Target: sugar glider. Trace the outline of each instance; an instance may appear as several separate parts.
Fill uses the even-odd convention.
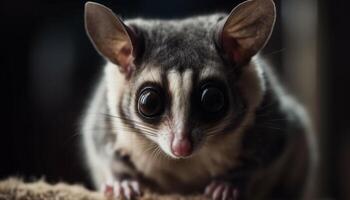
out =
[[[104,70],[88,105],[82,123],[83,145],[87,164],[96,187],[103,185],[105,194],[110,196],[132,198],[142,195],[142,188],[147,187],[161,193],[198,194],[214,199],[299,199],[303,197],[305,189],[310,182],[317,159],[315,139],[309,127],[308,117],[302,106],[295,101],[284,89],[278,81],[271,68],[258,54],[267,42],[272,32],[276,16],[276,9],[272,0],[249,0],[240,4],[232,10],[230,14],[215,14],[172,20],[153,20],[141,18],[122,20],[108,8],[97,3],[89,2],[85,4],[85,25],[88,36],[96,49],[106,60]]]

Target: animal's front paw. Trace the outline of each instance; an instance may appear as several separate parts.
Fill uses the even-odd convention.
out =
[[[102,190],[105,196],[109,199],[136,199],[136,198],[141,196],[142,195],[139,182],[135,180],[129,179],[120,181],[115,181],[112,183],[108,183],[102,186]]]
[[[239,189],[230,183],[229,182],[221,181],[212,181],[205,189],[205,195],[210,198],[214,200],[237,200],[241,199],[240,196]]]

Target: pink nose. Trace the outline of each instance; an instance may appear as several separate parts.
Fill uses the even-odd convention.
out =
[[[174,139],[172,142],[171,149],[174,155],[181,157],[189,156],[192,152],[192,146],[190,142],[187,138],[183,138],[179,139],[175,138]]]

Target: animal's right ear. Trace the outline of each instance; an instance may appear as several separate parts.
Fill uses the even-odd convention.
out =
[[[135,47],[136,35],[132,28],[125,25],[120,18],[115,15],[112,10],[100,4],[92,2],[87,2],[85,5],[85,28],[88,35],[91,41],[96,49],[99,53],[110,61],[119,66],[121,72],[124,73],[129,78],[135,68],[134,62],[135,56]]]

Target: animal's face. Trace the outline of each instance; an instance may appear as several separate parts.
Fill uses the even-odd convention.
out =
[[[114,16],[109,9],[95,4],[87,6],[86,22],[88,32],[97,49],[107,58],[119,67],[125,78],[125,85],[117,87],[123,87],[123,93],[120,97],[118,108],[119,118],[136,134],[144,136],[155,143],[168,155],[174,158],[187,157],[198,151],[212,137],[216,137],[233,132],[240,124],[247,102],[238,83],[240,79],[242,69],[265,43],[271,32],[274,20],[274,7],[272,1],[266,0],[269,4],[263,5],[258,17],[246,16],[248,11],[260,6],[260,1],[255,2],[250,1],[239,6],[227,18],[222,15],[214,15],[191,18],[184,20],[161,21],[143,20],[134,20],[124,23]],[[267,19],[261,24],[259,23],[262,17]]]
[[[173,157],[183,157],[191,155],[209,137],[218,134],[226,132],[225,129],[231,129],[238,123],[243,110],[243,106],[239,95],[231,85],[232,81],[227,79],[231,77],[225,75],[225,69],[212,71],[213,66],[205,66],[195,69],[190,67],[181,71],[171,68],[167,71],[163,67],[151,65],[144,68],[135,79],[130,89],[130,96],[126,95],[122,97],[130,100],[128,105],[124,104],[127,109],[124,109],[133,120],[139,121],[135,128],[144,135],[159,145],[164,152]]]

